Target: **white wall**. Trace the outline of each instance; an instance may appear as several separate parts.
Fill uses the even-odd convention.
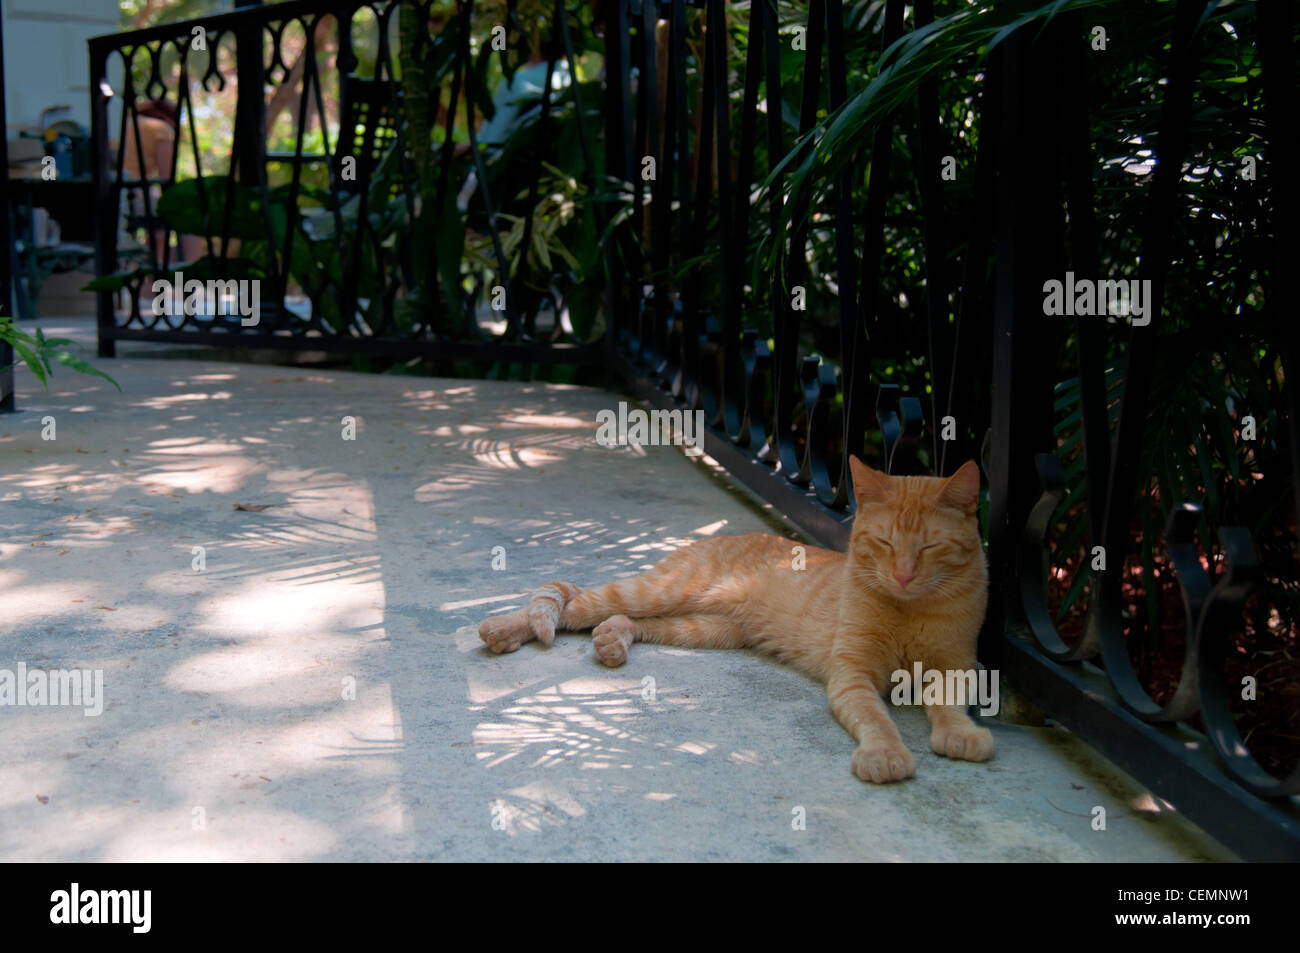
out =
[[[9,139],[17,136],[16,126],[33,126],[38,123],[42,109],[59,103],[73,107],[68,117],[90,128],[87,38],[117,32],[119,28],[118,0],[1,0],[0,5],[4,19],[4,61],[5,99]]]

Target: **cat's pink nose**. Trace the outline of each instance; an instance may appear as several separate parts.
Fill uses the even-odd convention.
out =
[[[907,574],[905,575],[895,571],[894,576],[901,588],[906,588],[909,583],[913,580],[915,574]]]

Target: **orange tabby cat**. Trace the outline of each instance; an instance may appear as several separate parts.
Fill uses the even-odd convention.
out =
[[[606,666],[622,666],[634,641],[704,648],[750,648],[770,654],[826,684],[832,712],[858,744],[851,766],[860,779],[881,783],[913,776],[915,767],[881,696],[891,688],[891,673],[920,662],[926,670],[974,670],[977,637],[987,606],[987,571],[977,520],[979,474],[975,462],[968,462],[949,478],[888,476],[850,459],[857,509],[847,556],[761,533],[705,539],[672,553],[645,573],[587,590],[562,581],[540,586],[525,609],[483,620],[478,633],[494,652],[511,652],[534,638],[550,645],[557,630],[592,629],[596,655]],[[933,751],[951,758],[980,761],[993,757],[991,732],[971,720],[964,706],[927,705]]]

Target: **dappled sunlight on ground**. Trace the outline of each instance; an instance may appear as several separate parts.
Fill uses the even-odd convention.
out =
[[[616,394],[569,386],[433,380],[125,357],[107,364],[125,393],[61,373],[47,396],[19,371],[20,412],[0,419],[0,667],[100,669],[106,698],[99,718],[63,706],[0,709],[0,860],[786,859],[953,859],[1001,825],[1004,814],[967,818],[960,831],[908,848],[914,817],[934,817],[933,802],[984,805],[983,785],[1014,761],[979,767],[922,760],[933,787],[901,786],[889,794],[866,789],[847,771],[852,744],[831,718],[820,686],[754,656],[637,645],[625,669],[599,667],[586,634],[496,657],[477,638],[481,618],[523,606],[532,587],[557,578],[588,586],[641,571],[669,551],[704,537],[772,528],[672,447],[599,447],[595,412],[617,406]],[[1060,827],[1053,811],[1012,839],[1016,850],[1042,845],[1048,859],[1091,858],[1100,848]],[[913,751],[926,751],[924,717],[900,720]],[[1095,794],[1121,822],[1132,792]],[[1178,850],[1150,837],[1136,855],[1181,857]],[[821,820],[800,834],[789,825],[796,804]],[[57,440],[41,440],[43,417],[56,418]]]
[[[399,785],[405,748],[402,707],[463,712],[466,737],[477,734],[476,691],[461,678],[458,691],[396,699],[391,659],[393,620],[419,641],[418,655],[402,663],[401,682],[419,686],[418,666],[440,668],[428,630],[413,631],[386,610],[395,590],[406,612],[436,617],[485,612],[541,581],[532,566],[575,544],[601,549],[600,571],[634,569],[637,558],[624,546],[660,535],[668,521],[581,516],[571,506],[508,514],[526,499],[501,470],[535,474],[594,451],[594,411],[580,415],[555,406],[543,387],[495,388],[512,399],[484,406],[480,385],[414,390],[399,381],[378,381],[386,400],[340,392],[347,375],[289,375],[269,369],[200,370],[191,365],[144,364],[138,377],[114,367],[128,394],[96,408],[77,387],[75,416],[58,393],[4,421],[0,478],[0,648],[33,667],[93,667],[106,673],[106,712],[96,720],[61,709],[14,709],[0,731],[25,756],[5,770],[5,804],[40,828],[70,824],[61,856],[106,859],[320,858],[342,851],[339,832],[315,817],[334,786],[359,785],[345,813],[351,826],[388,837],[411,836]],[[549,688],[582,696],[578,708],[608,719],[631,710],[603,698],[617,681],[605,678]],[[506,725],[521,724],[552,699],[546,694],[502,714]],[[489,541],[508,548],[511,572],[488,573]],[[59,426],[55,441],[41,440],[41,421],[51,414]],[[572,729],[611,735],[615,728],[575,719]],[[516,591],[493,595],[486,583],[510,579]],[[524,753],[515,739],[504,743],[501,758]],[[195,807],[209,818],[201,833],[191,826]],[[355,419],[356,441],[343,440],[342,424]],[[481,771],[482,750],[463,769]],[[465,667],[487,676],[477,657]],[[297,807],[272,806],[278,795]],[[264,824],[277,836],[263,842]]]
[[[522,757],[533,767],[542,767],[565,758],[576,758],[581,767],[591,769],[615,767],[627,770],[656,765],[654,748],[700,753],[714,746],[691,741],[679,742],[658,740],[637,730],[649,728],[652,716],[670,706],[689,711],[699,706],[678,695],[658,694],[655,702],[642,706],[642,687],[634,681],[629,687],[627,679],[583,678],[511,699],[514,704],[499,710],[499,720],[476,726],[472,742],[483,749],[475,755],[489,769],[511,758]]]

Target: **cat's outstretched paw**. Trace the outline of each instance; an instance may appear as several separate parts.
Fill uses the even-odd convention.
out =
[[[636,631],[635,624],[625,615],[614,615],[593,629],[593,644],[597,658],[607,667],[618,667],[625,663],[631,646],[635,639]]]
[[[567,596],[561,584],[552,583],[540,587],[534,591],[527,609],[529,624],[533,637],[550,646],[554,640],[559,618],[567,600]]]
[[[479,627],[480,638],[493,651],[499,654],[513,652],[535,637],[531,628],[527,608],[506,614],[493,616],[483,620]]]
[[[901,743],[891,741],[867,743],[857,748],[852,759],[853,772],[858,778],[875,783],[885,783],[902,780],[914,776],[915,770],[912,755]]]
[[[949,758],[978,762],[991,759],[994,754],[994,742],[990,731],[985,727],[973,724],[936,727],[931,734],[931,745],[934,752]]]

